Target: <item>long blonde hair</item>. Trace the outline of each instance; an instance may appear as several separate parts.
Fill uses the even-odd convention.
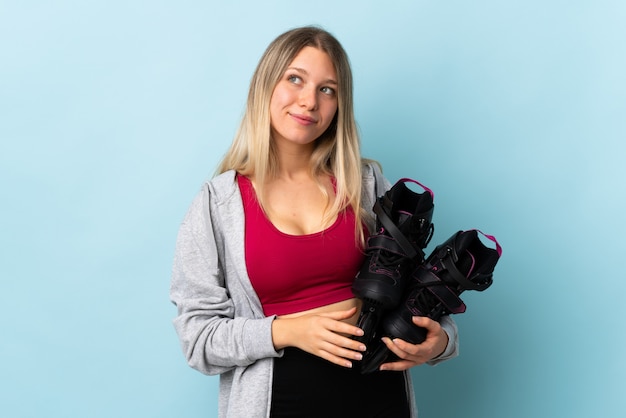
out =
[[[318,27],[306,26],[288,31],[277,37],[268,47],[261,58],[251,80],[246,107],[239,129],[230,147],[217,169],[217,174],[233,169],[243,175],[254,175],[259,202],[263,207],[263,186],[267,180],[275,177],[278,172],[278,162],[271,137],[270,102],[275,86],[297,54],[306,46],[314,47],[328,54],[335,68],[338,83],[337,90],[338,107],[336,115],[328,128],[315,142],[315,148],[311,158],[311,175],[317,179],[322,174],[333,176],[336,181],[336,197],[325,213],[324,221],[332,220],[348,207],[352,208],[356,217],[357,238],[363,243],[361,196],[361,166],[360,141],[353,111],[353,84],[351,68],[346,52],[336,38],[328,32]],[[320,184],[320,189],[326,194],[325,188]]]

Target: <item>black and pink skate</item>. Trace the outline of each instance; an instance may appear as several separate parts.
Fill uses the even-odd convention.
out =
[[[491,285],[493,272],[502,252],[500,245],[493,236],[483,235],[495,243],[495,249],[485,246],[479,237],[477,229],[458,232],[434,250],[425,262],[417,267],[410,276],[403,302],[393,310],[384,315],[380,324],[379,337],[399,338],[413,344],[419,344],[426,339],[426,329],[416,326],[412,321],[412,316],[425,316],[437,321],[444,315],[465,313],[466,306],[459,296],[465,290],[483,291]],[[373,342],[374,347],[369,347],[361,364],[361,373],[375,372],[392,354],[380,339]]]
[[[424,249],[432,236],[433,228],[431,221],[434,208],[432,191],[414,180],[404,178],[399,180],[394,186],[376,201],[373,209],[376,215],[376,233],[369,237],[365,251],[366,257],[352,285],[353,294],[362,300],[363,304],[357,326],[364,330],[364,337],[356,338],[366,344],[374,338],[383,312],[395,307],[401,302],[407,279],[411,271],[424,260]],[[414,183],[425,189],[424,193],[417,193],[405,186],[406,181]]]

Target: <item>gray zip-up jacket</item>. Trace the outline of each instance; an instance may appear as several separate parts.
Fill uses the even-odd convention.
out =
[[[177,306],[178,314],[173,322],[187,360],[190,366],[207,375],[220,374],[220,382],[218,416],[222,418],[269,418],[274,358],[282,356],[282,350],[278,351],[273,346],[271,328],[274,317],[265,317],[261,304],[247,274],[244,253],[244,214],[242,201],[234,171],[228,171],[205,183],[193,202],[179,230],[174,260],[170,293],[171,301]],[[380,195],[391,186],[373,163],[363,167],[363,208],[373,208],[376,194]],[[434,364],[456,356],[458,351],[457,329],[451,318],[445,316],[441,322],[450,339],[446,352],[429,364]],[[407,390],[416,417],[416,411],[410,374],[406,371]]]

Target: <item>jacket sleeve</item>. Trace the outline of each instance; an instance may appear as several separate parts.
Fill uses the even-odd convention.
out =
[[[194,200],[180,227],[176,243],[170,291],[170,298],[177,308],[178,313],[173,323],[181,343],[182,349],[189,365],[193,368],[205,374],[219,374],[238,366],[247,366],[262,358],[279,356],[272,343],[271,328],[273,317],[252,318],[252,315],[236,314],[236,306],[227,287],[211,214],[209,189],[207,184]]]
[[[442,317],[439,322],[440,322],[441,326],[448,336],[449,339],[448,344],[444,352],[437,357],[426,363],[433,366],[446,360],[451,359],[459,355],[459,351],[458,330],[455,322],[451,316],[447,315]]]

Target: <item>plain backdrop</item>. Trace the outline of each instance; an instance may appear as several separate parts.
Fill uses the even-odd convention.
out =
[[[456,318],[461,334],[461,357],[435,367],[417,367],[413,372],[421,418],[483,418],[622,417],[626,406],[626,362],[624,245],[626,105],[626,3],[620,0],[334,1],[119,1],[0,1],[0,386],[1,415],[12,417],[216,417],[218,377],[207,377],[187,367],[171,323],[176,311],[168,296],[174,242],[180,221],[203,181],[211,177],[239,123],[252,71],[269,41],[294,25],[317,24],[336,34],[350,55],[354,73],[356,108],[364,155],[379,160],[392,183],[401,177],[415,178],[435,191],[435,235],[430,248],[460,229],[478,228],[497,237],[504,249],[491,289],[463,294],[469,310]]]

